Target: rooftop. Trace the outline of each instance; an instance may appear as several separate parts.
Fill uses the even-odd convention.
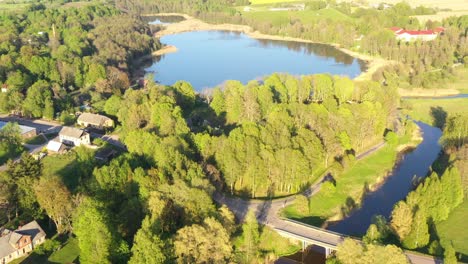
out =
[[[75,138],[80,138],[86,133],[84,130],[72,127],[68,127],[64,126],[59,133],[59,135]]]
[[[18,250],[11,244],[15,244],[22,236],[31,236],[31,241],[35,242],[41,238],[47,236],[43,230],[36,221],[33,221],[13,231],[6,229],[3,230],[0,237],[0,258],[7,256],[14,252]]]
[[[97,114],[89,113],[83,113],[78,117],[78,121],[92,124],[97,125],[102,125],[107,121],[111,120],[111,119],[105,116]]]
[[[25,134],[32,131],[36,130],[36,128],[27,126],[19,125],[20,131],[21,134]],[[4,129],[2,128],[4,127],[10,122],[6,122],[0,121],[0,129]]]

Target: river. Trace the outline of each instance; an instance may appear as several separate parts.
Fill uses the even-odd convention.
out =
[[[437,158],[441,150],[439,140],[442,134],[441,129],[420,122],[416,122],[423,134],[423,140],[415,149],[403,154],[390,175],[380,187],[375,191],[367,194],[362,202],[362,206],[345,219],[335,224],[331,224],[327,229],[337,232],[349,235],[358,236],[364,235],[371,223],[372,216],[377,215],[383,215],[388,219],[395,204],[399,201],[404,199],[413,188],[413,181],[414,177],[425,177],[427,174],[432,164]]]
[[[220,85],[227,80],[238,80],[245,84],[251,80],[258,79],[276,72],[281,72],[296,75],[303,75],[319,73],[329,73],[335,75],[346,75],[352,78],[356,77],[367,68],[365,63],[329,45],[293,42],[289,41],[267,40],[254,39],[242,33],[226,31],[196,31],[164,36],[160,39],[163,44],[170,45],[177,47],[177,52],[163,55],[156,58],[151,66],[144,70],[149,74],[153,74],[156,82],[167,85],[171,85],[177,81],[182,80],[189,81],[196,90],[200,91]]]

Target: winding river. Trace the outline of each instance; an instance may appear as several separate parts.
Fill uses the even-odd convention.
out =
[[[153,74],[155,81],[169,86],[179,80],[189,81],[196,90],[200,91],[220,85],[227,80],[238,80],[245,84],[250,80],[258,79],[276,72],[281,72],[296,75],[302,75],[318,73],[329,73],[335,75],[345,75],[351,78],[357,77],[366,67],[365,63],[329,45],[293,42],[289,41],[267,40],[254,39],[242,33],[226,31],[196,31],[164,36],[160,39],[163,44],[177,47],[177,52],[163,55],[156,58],[153,64],[144,70],[149,74]]]
[[[416,122],[422,132],[423,141],[413,150],[402,155],[400,160],[396,165],[391,174],[381,186],[375,191],[367,194],[362,202],[362,206],[345,219],[329,226],[328,229],[337,232],[349,235],[360,236],[365,234],[371,222],[372,216],[377,215],[383,215],[388,219],[394,206],[398,201],[403,200],[412,189],[414,177],[425,177],[427,174],[432,164],[437,158],[441,150],[441,146],[439,144],[439,140],[442,134],[441,129],[420,122]]]

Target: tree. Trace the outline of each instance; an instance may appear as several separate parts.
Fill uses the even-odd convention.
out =
[[[9,161],[7,165],[7,176],[15,194],[12,198],[14,199],[13,203],[18,203],[20,209],[31,216],[35,217],[39,217],[41,213],[33,188],[42,172],[42,164],[34,159],[30,154],[25,152],[21,156],[20,160],[16,162]]]
[[[128,247],[123,240],[121,240],[115,232],[116,228],[114,227],[110,218],[110,214],[106,207],[100,202],[91,198],[85,198],[81,203],[76,210],[76,213],[73,219],[73,232],[77,237],[80,250],[80,262],[85,263],[120,263],[128,253]]]
[[[410,233],[404,238],[403,243],[404,246],[409,249],[413,249],[420,248],[426,246],[429,242],[429,233],[425,208],[422,207],[418,209],[414,215],[412,227]]]
[[[131,264],[156,264],[165,263],[167,258],[165,254],[165,244],[158,235],[154,233],[152,229],[150,220],[147,216],[143,221],[141,229],[137,232],[134,238],[134,243],[132,249],[132,256],[129,262]]]
[[[373,263],[403,264],[409,264],[408,260],[406,256],[401,249],[393,245],[382,246],[376,245],[371,244],[364,247],[358,242],[350,238],[346,238],[342,243],[338,245],[336,256],[337,260],[342,264],[350,264]]]
[[[363,249],[361,245],[357,242],[355,240],[349,239],[345,239],[343,243],[339,244],[336,255],[339,261],[343,263],[343,264],[352,263],[359,263],[359,262],[362,257],[363,253]]]
[[[250,263],[254,259],[255,259],[258,253],[258,246],[260,238],[259,230],[259,226],[256,218],[254,210],[249,210],[245,218],[245,222],[242,226],[242,241],[243,241],[241,249],[243,253],[245,259],[245,263]]]
[[[194,225],[185,227],[177,231],[174,243],[174,245],[178,263],[223,263],[228,262],[231,257],[232,251],[232,247],[229,238],[228,232],[224,229],[222,225],[213,218],[210,217],[204,220],[203,225],[194,224]]]
[[[413,221],[413,216],[412,209],[405,201],[401,201],[397,203],[392,212],[390,225],[393,230],[402,242],[409,233],[410,233]]]
[[[23,106],[24,108],[25,114],[30,116],[39,118],[43,117],[48,114],[47,118],[53,117],[53,108],[52,95],[48,83],[44,81],[40,80],[32,85],[28,90]]]
[[[38,203],[45,210],[47,214],[54,222],[57,228],[58,234],[66,232],[71,231],[71,220],[73,208],[73,204],[71,194],[61,180],[55,176],[50,177],[42,177],[34,188]]]
[[[444,263],[447,264],[457,264],[458,262],[458,261],[456,257],[456,253],[451,243],[447,243],[447,244],[444,249]]]

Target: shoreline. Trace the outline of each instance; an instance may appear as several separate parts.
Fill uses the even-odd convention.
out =
[[[358,81],[367,80],[371,80],[373,74],[380,68],[395,62],[376,57],[373,57],[369,55],[363,54],[341,47],[337,44],[318,42],[299,38],[264,34],[258,31],[254,31],[253,28],[247,25],[225,24],[210,24],[186,14],[176,13],[161,13],[159,14],[146,14],[141,16],[181,16],[185,18],[185,20],[177,23],[166,25],[164,29],[153,34],[154,37],[160,38],[164,36],[187,32],[200,31],[231,31],[243,33],[254,39],[272,40],[298,42],[304,43],[328,45],[333,47],[348,55],[365,62],[366,64],[366,68],[362,73],[353,79]],[[158,50],[161,55],[166,53],[162,49]]]

